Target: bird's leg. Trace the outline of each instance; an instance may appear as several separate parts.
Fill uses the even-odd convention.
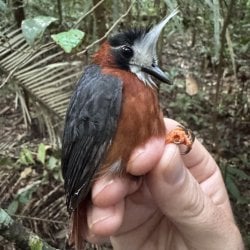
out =
[[[192,149],[192,145],[195,139],[195,137],[192,131],[180,125],[178,125],[177,128],[176,128],[168,133],[167,134],[165,140],[166,144],[171,143],[178,144],[176,145],[182,144],[186,146],[188,148],[181,154],[187,154]]]

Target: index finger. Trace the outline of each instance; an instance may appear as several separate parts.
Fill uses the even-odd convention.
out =
[[[201,189],[210,197],[215,204],[219,205],[232,217],[232,213],[227,193],[225,185],[219,168],[215,161],[210,154],[200,142],[195,138],[191,151],[187,154],[181,156],[185,166],[200,185]],[[171,119],[166,118],[164,121],[168,132],[173,130],[179,123]]]
[[[182,155],[182,158],[185,165],[189,170],[191,173],[199,183],[205,180],[215,173],[218,167],[216,163],[212,157],[201,143],[196,139],[195,140],[191,150],[188,154]],[[165,117],[164,121],[168,133],[169,132],[177,127],[176,126],[180,125],[179,123],[171,119]]]

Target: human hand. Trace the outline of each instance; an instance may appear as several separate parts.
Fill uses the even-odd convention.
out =
[[[110,239],[115,250],[129,249],[142,250],[170,249],[174,250],[185,249],[220,250],[225,249],[229,250],[244,249],[242,239],[234,220],[225,186],[219,168],[211,156],[201,144],[195,139],[192,150],[186,155],[181,155],[178,146],[171,144],[166,145],[160,140],[152,140],[143,148],[136,149],[131,158],[127,170],[133,175],[142,177],[113,178],[104,177],[95,183],[92,192],[93,205],[88,210],[88,240],[92,242],[100,242]],[[177,123],[169,119],[165,119],[168,132],[176,127]]]

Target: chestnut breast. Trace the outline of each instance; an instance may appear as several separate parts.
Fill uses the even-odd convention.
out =
[[[151,87],[144,84],[136,75],[131,72],[109,67],[104,67],[101,72],[105,74],[110,74],[121,79],[123,84],[122,101],[121,109],[117,129],[105,159],[104,164],[100,172],[102,173],[108,171],[111,164],[118,163],[119,169],[115,171],[119,174],[126,174],[126,166],[132,152],[136,147],[141,146],[147,142],[150,138],[155,137],[157,138],[165,136],[165,127],[162,113],[160,109],[156,90]]]

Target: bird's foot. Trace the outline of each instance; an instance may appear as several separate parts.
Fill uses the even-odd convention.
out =
[[[175,129],[169,132],[166,136],[165,140],[166,144],[171,143],[177,144],[177,145],[181,144],[186,146],[187,147],[185,151],[181,154],[187,154],[192,149],[192,145],[195,139],[195,137],[192,131],[180,125],[178,125]]]

